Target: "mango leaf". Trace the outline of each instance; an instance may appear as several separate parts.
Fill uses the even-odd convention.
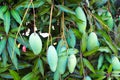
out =
[[[112,64],[111,64],[108,69],[107,72],[110,73],[112,72]]]
[[[12,70],[9,70],[10,73],[14,80],[20,80],[20,76],[19,75],[16,71]]]
[[[104,55],[102,54],[101,54],[98,59],[98,63],[97,68],[99,70],[103,64],[104,59]]]
[[[68,50],[67,48],[67,53],[68,55],[77,54],[79,52],[78,49],[73,48],[69,48]]]
[[[16,9],[23,8],[27,8],[29,3],[31,2],[28,0],[23,0],[25,1],[21,1],[14,5],[13,7]],[[35,8],[37,8],[41,6],[45,3],[44,0],[36,0],[38,1],[33,1],[34,7]],[[29,8],[33,8],[32,4]]]
[[[101,52],[112,53],[111,50],[107,47],[101,47],[97,50]]]
[[[83,54],[86,50],[87,42],[87,36],[86,31],[84,34],[83,32],[81,43],[81,50]]]
[[[78,39],[81,39],[82,38],[82,34],[80,33],[78,29],[72,29],[75,35]]]
[[[33,78],[35,75],[31,72],[27,74],[20,80],[33,80]]]
[[[6,34],[8,34],[10,27],[10,11],[9,13],[8,9],[4,15],[4,27]]]
[[[95,73],[94,67],[92,65],[86,58],[83,58],[84,65],[91,71],[94,73]]]
[[[17,41],[22,45],[27,46],[25,47],[30,49],[30,46],[28,41],[27,38],[24,38],[22,39],[22,38],[18,36]],[[24,42],[23,40],[24,39]]]
[[[13,33],[18,31],[19,27],[14,27],[16,28],[12,28],[10,32],[12,32]],[[27,29],[26,28],[22,26],[20,29],[20,31]]]
[[[115,45],[115,43],[114,45],[109,35],[106,35],[108,34],[104,31],[100,30],[98,32],[104,39],[107,44],[114,53],[116,56],[118,53],[118,51]]]
[[[86,56],[84,57],[89,56],[95,54],[98,50],[100,48],[96,47],[95,49],[88,51],[84,53],[83,52],[83,56]]]
[[[112,30],[114,26],[114,21],[112,17],[112,14],[108,11],[107,13],[106,11],[106,16],[110,17],[108,19],[107,21],[106,19],[106,23],[109,27],[111,31]]]
[[[19,64],[18,69],[22,69],[26,68],[31,67],[31,64],[28,63],[24,61],[25,62],[19,62]]]
[[[94,14],[93,17],[102,25],[103,29],[106,29],[104,30],[109,31],[110,29],[102,19],[102,17],[101,17],[96,14]]]
[[[76,38],[72,30],[70,28],[66,34],[66,36],[67,42],[70,47],[74,48],[76,43]]]
[[[8,43],[7,48],[8,52],[13,64],[14,64],[15,68],[18,69],[18,60],[16,54],[12,54],[13,51],[10,45]]]
[[[5,38],[1,40],[0,43],[0,55],[2,53],[6,45],[6,39]]]
[[[82,20],[77,17],[78,16],[71,14],[67,14],[71,17],[68,18],[71,19],[76,22],[80,23],[84,22]]]
[[[37,13],[37,14],[41,16],[47,13],[48,11],[49,13],[50,8],[45,8],[47,7],[41,9],[45,9],[44,10]]]
[[[7,67],[8,55],[8,54],[5,48],[2,53],[2,57],[3,61],[2,63],[4,67]]]
[[[8,73],[1,73],[0,75],[2,78],[2,79],[6,78],[4,79],[13,79],[13,77]]]
[[[20,24],[21,24],[21,20],[22,21],[20,16],[18,12],[16,10],[12,9],[11,12],[12,16],[16,21],[17,22]]]
[[[8,69],[8,67],[1,67],[0,70],[0,74],[6,72]]]
[[[34,66],[35,64],[34,70],[36,70],[34,71],[39,70],[43,77],[44,75],[44,68],[42,60],[39,58],[35,61]]]
[[[4,21],[4,19],[3,15],[5,11],[6,11],[8,7],[7,6],[3,6],[1,7],[0,8],[0,19],[3,19]]]
[[[65,6],[61,5],[57,5],[58,8],[63,11],[67,13],[74,14],[75,16],[75,12],[73,11],[69,8]]]
[[[107,54],[105,54],[105,58],[110,64],[111,62],[111,56]]]
[[[14,44],[15,42],[15,40],[11,37],[8,38],[8,43],[9,43],[13,51],[14,48],[14,52],[18,54],[17,55],[21,56],[20,55],[20,51],[16,44]],[[12,54],[13,54],[13,53],[12,52]]]

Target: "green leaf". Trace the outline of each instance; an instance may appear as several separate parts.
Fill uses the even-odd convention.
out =
[[[19,27],[14,27],[16,28],[12,28],[11,31],[12,32],[14,33],[18,31]],[[21,27],[20,30],[21,31],[27,29],[25,27]]]
[[[16,44],[15,43],[15,39],[14,39],[11,37],[8,38],[8,44],[9,42],[11,49],[12,47],[12,51],[14,48],[14,52],[18,54],[20,57],[20,51]],[[12,52],[12,54],[13,54],[13,53]]]
[[[81,39],[82,38],[82,34],[80,33],[78,29],[72,29],[75,35],[78,39]]]
[[[110,30],[110,29],[102,19],[102,17],[100,17],[100,16],[95,14],[95,15],[92,16],[102,25],[103,29],[107,30],[106,31]]]
[[[19,75],[16,71],[12,70],[9,70],[10,73],[14,80],[20,80],[20,76]]]
[[[111,64],[108,69],[107,72],[110,73],[112,72],[112,64]]]
[[[42,60],[39,58],[35,61],[35,66],[34,70],[37,71],[35,70],[39,70],[43,77],[44,75],[44,68]]]
[[[83,32],[81,43],[81,50],[83,54],[86,50],[87,44],[87,36],[86,31],[84,34]]]
[[[0,74],[6,72],[8,69],[8,67],[1,67],[0,70]]]
[[[101,47],[97,50],[101,52],[112,53],[111,50],[107,47]]]
[[[78,49],[73,48],[69,48],[68,50],[67,48],[67,53],[68,55],[77,54],[79,52]]]
[[[5,38],[1,40],[0,43],[0,55],[2,53],[6,45],[6,38]]]
[[[58,5],[57,7],[61,10],[67,13],[74,14],[75,16],[75,12],[71,10],[71,9],[67,7],[62,5]]]
[[[81,25],[83,21],[76,16],[77,15],[69,14],[71,20],[72,17],[72,20],[78,23],[81,23]]]
[[[106,23],[110,29],[111,30],[112,30],[114,26],[114,22],[112,16],[112,15],[109,11],[106,13],[106,17],[107,15],[109,17],[107,21],[106,19]]]
[[[66,36],[67,42],[70,47],[74,48],[76,43],[76,38],[72,30],[70,28],[66,34]]]
[[[7,51],[6,50],[5,48],[2,53],[2,55],[3,63],[2,63],[4,67],[7,67],[8,55]]]
[[[110,64],[111,62],[111,56],[110,56],[107,54],[105,54],[105,58]]]
[[[31,71],[30,73],[26,74],[21,80],[33,80],[34,75]]]
[[[7,11],[4,15],[4,28],[6,33],[8,34],[10,27],[10,13],[7,9]]]
[[[103,64],[104,59],[104,55],[102,54],[101,54],[98,59],[98,63],[97,68],[99,70]]]
[[[6,78],[4,79],[13,79],[13,77],[8,73],[1,73],[0,75],[2,78],[2,79]]]
[[[94,67],[92,65],[87,59],[83,58],[84,65],[91,71],[94,73],[95,73]]]
[[[21,24],[21,20],[22,21],[20,16],[18,12],[16,10],[12,9],[11,12],[12,16],[16,21],[17,22],[20,24]]]
[[[89,56],[95,54],[98,50],[100,48],[96,47],[95,49],[88,51],[84,53],[83,52],[83,56],[86,56],[84,57]]]
[[[0,19],[3,19],[4,21],[4,19],[3,15],[5,11],[6,11],[8,7],[7,6],[3,6],[1,7],[0,8]]]
[[[105,31],[99,30],[98,32],[104,39],[107,44],[114,53],[116,56],[118,53],[118,51],[115,45],[115,43],[114,45],[110,37]]]
[[[23,0],[25,1],[20,1],[12,7],[14,7],[14,9],[24,8],[27,8],[29,3],[31,2],[27,0]],[[43,5],[45,2],[44,0],[36,0],[38,1],[33,1],[34,7],[35,8],[37,8]],[[33,8],[33,6],[31,4],[29,8]]]
[[[24,61],[25,62],[19,62],[18,69],[22,69],[27,68],[31,66],[32,65],[28,63]]]
[[[8,52],[12,61],[12,62],[14,65],[17,70],[18,68],[18,60],[16,54],[12,54],[12,49],[10,45],[8,43],[7,48]]]
[[[41,8],[45,10],[41,11],[40,10],[37,14],[41,16],[47,13],[48,11],[49,13],[50,8],[49,8],[43,7],[45,8]]]

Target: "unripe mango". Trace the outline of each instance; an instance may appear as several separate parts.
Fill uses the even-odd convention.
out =
[[[41,39],[37,33],[32,33],[29,38],[29,42],[32,49],[35,55],[37,55],[41,52],[42,48],[42,43]]]
[[[58,59],[57,52],[54,46],[52,45],[50,46],[49,47],[47,51],[47,60],[50,67],[51,71],[55,72],[56,71]]]
[[[88,37],[87,44],[87,50],[89,51],[95,49],[93,48],[99,47],[100,44],[99,43],[97,36],[95,32],[91,32]]]
[[[119,59],[115,56],[113,56],[112,59],[112,64],[113,70],[120,70],[120,64]]]
[[[59,56],[58,61],[57,70],[59,73],[60,74],[64,74],[64,73],[66,69],[68,57],[69,56],[65,55],[63,56]]]
[[[68,61],[68,69],[70,73],[74,73],[73,72],[75,68],[77,63],[76,56],[73,54],[69,56]]]
[[[77,7],[75,11],[76,13],[76,17],[84,22],[76,22],[78,26],[79,31],[82,33],[84,33],[86,29],[87,22],[85,14],[82,8],[81,7]]]
[[[85,80],[92,80],[90,76],[85,76]]]

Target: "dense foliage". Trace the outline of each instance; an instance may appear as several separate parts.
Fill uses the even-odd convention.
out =
[[[0,0],[0,60],[0,80],[54,80],[83,80],[81,79],[88,80],[120,80],[120,61],[119,63],[120,57],[120,18],[119,13],[120,15],[120,0]]]

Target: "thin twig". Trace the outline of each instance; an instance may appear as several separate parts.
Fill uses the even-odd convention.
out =
[[[34,33],[35,31],[36,25],[35,22],[36,22],[35,19],[36,21],[35,17],[35,13],[34,4],[32,3],[33,10],[34,20]]]
[[[67,49],[68,47],[68,46],[65,35],[65,27],[63,26],[65,26],[64,22],[65,24],[64,16],[64,12],[62,12],[61,22],[62,32],[62,38],[65,42]],[[63,1],[62,5],[64,5],[64,0]]]
[[[49,33],[48,31],[49,35],[47,41],[47,47],[48,49],[49,41],[49,40],[51,36],[51,41],[50,39],[52,45],[52,37],[51,32],[51,28],[52,16],[53,9],[54,5],[52,3],[51,8],[50,15],[49,28]]]
[[[26,10],[22,20],[18,28],[17,35],[16,33],[14,44],[12,54],[12,58],[14,58],[14,51],[16,43],[17,38],[21,28],[24,20],[26,16],[30,6],[32,2],[32,1],[28,4],[28,8]]]

